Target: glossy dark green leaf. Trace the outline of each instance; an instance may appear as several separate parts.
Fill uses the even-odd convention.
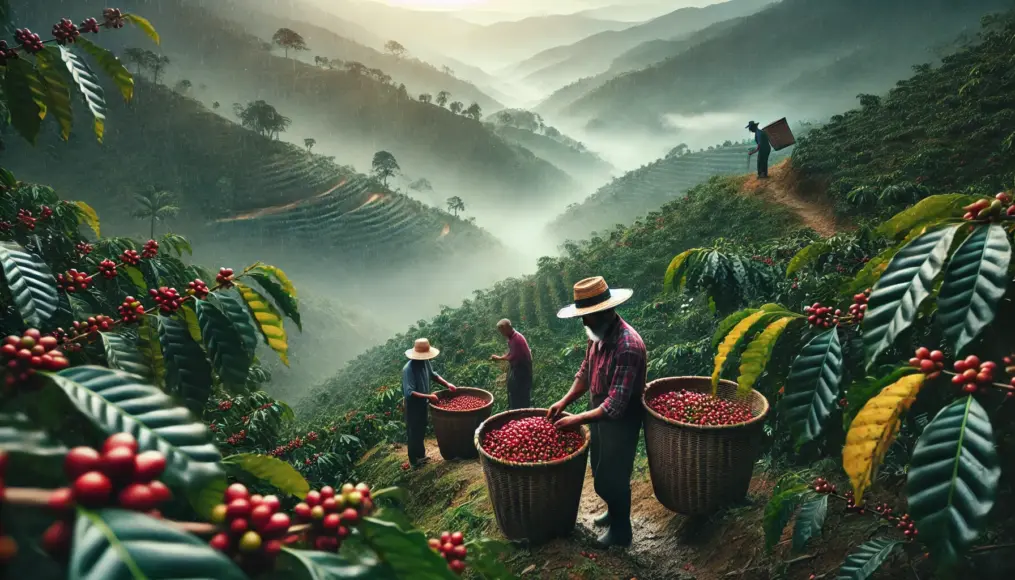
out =
[[[197,300],[195,308],[203,342],[216,372],[223,383],[233,387],[243,387],[246,383],[248,374],[253,358],[252,354],[244,347],[243,337],[227,316],[214,303],[203,300]]]
[[[112,368],[134,374],[148,381],[152,380],[152,370],[146,363],[144,358],[134,342],[119,334],[106,332],[101,332],[107,363]]]
[[[155,386],[163,386],[165,382],[165,362],[159,341],[156,316],[148,315],[141,318],[138,328],[138,338],[137,347],[144,363],[149,369],[147,375]]]
[[[223,459],[223,463],[236,467],[290,495],[303,499],[310,490],[309,482],[289,463],[270,456],[251,453],[244,453],[229,456]]]
[[[140,383],[136,377],[119,371],[93,366],[84,366],[67,369],[51,376],[79,410],[107,434],[126,432],[136,436],[141,450],[157,450],[167,457],[165,480],[171,485],[200,488],[208,481],[224,475],[220,462],[221,458],[211,433],[201,421],[156,387]]]
[[[41,430],[25,415],[21,413],[0,413],[0,450],[9,453],[39,456],[61,456],[67,453],[67,448],[61,443],[52,439],[47,432]]]
[[[900,250],[891,261],[873,290],[868,303],[868,309],[863,322],[864,349],[869,368],[883,351],[891,347],[897,337],[912,325],[917,317],[920,305],[930,294],[934,280],[942,270],[946,257],[959,226],[955,225],[934,230],[919,236]]]
[[[104,97],[104,92],[95,75],[85,61],[76,54],[60,45],[59,50],[64,63],[94,119],[94,130],[98,141],[102,142],[104,136],[106,109],[106,103]]]
[[[297,301],[295,297],[288,292],[277,282],[273,278],[266,274],[254,271],[249,274],[268,294],[285,315],[295,322],[298,328],[302,331],[302,324]]]
[[[149,579],[176,580],[203,578],[221,580],[246,580],[247,576],[224,554],[213,549],[204,541],[162,521],[137,512],[114,509],[96,511],[80,510],[74,529],[73,547],[67,577],[71,580],[145,580]]]
[[[0,264],[12,299],[26,325],[33,327],[41,327],[56,311],[59,305],[59,301],[55,279],[46,263],[14,242],[0,242]]]
[[[400,487],[388,487],[375,491],[371,491],[371,498],[376,501],[379,500],[387,501],[389,498],[399,505],[403,505],[408,499],[408,495],[405,489]]]
[[[284,548],[278,559],[275,572],[269,578],[293,580],[395,580],[395,576],[375,559],[361,558],[356,562],[343,555],[317,551]]]
[[[359,529],[363,534],[364,540],[376,553],[380,560],[394,571],[398,578],[412,578],[416,580],[453,580],[457,577],[449,569],[445,560],[429,547],[427,537],[419,530],[403,530],[396,524],[369,517],[363,519]]]
[[[878,234],[898,240],[904,238],[910,232],[916,228],[923,227],[951,218],[961,216],[964,211],[962,207],[976,201],[978,197],[961,194],[945,194],[926,197],[914,205],[907,208],[879,226],[876,231]]]
[[[485,580],[506,580],[518,578],[502,563],[510,548],[507,544],[499,541],[484,538],[466,543],[468,554],[467,562],[469,567],[478,573]]]
[[[47,113],[52,114],[60,126],[62,139],[68,140],[73,126],[73,118],[71,86],[61,59],[60,51],[50,45],[36,55],[36,60],[38,67],[38,76],[44,92],[44,97],[47,107]]]
[[[991,224],[977,228],[952,255],[945,274],[938,299],[937,317],[952,348],[959,353],[993,321],[999,304],[1005,294],[1009,281],[1008,268],[1011,257],[1011,246],[1004,228],[999,224]]]
[[[840,389],[843,367],[843,356],[837,330],[832,328],[812,338],[793,361],[785,385],[785,395],[780,404],[782,413],[788,422],[798,447],[817,438],[823,431],[824,424],[834,408]]]
[[[955,564],[963,552],[978,536],[995,502],[1001,472],[989,416],[973,396],[967,396],[955,401],[940,411],[924,430],[913,452],[907,479],[909,511],[915,522],[922,542],[929,546],[934,557],[946,565]]]
[[[161,315],[158,319],[159,341],[165,361],[167,389],[179,395],[196,412],[200,412],[210,396],[213,384],[212,369],[201,346],[192,338],[185,323]]]
[[[195,512],[202,518],[209,520],[215,507],[223,502],[224,494],[229,484],[226,475],[223,475],[207,481],[198,488],[189,489],[187,492],[188,499]]]
[[[804,484],[796,484],[787,486],[777,485],[770,500],[764,509],[763,526],[765,534],[765,545],[767,551],[771,551],[778,542],[788,522],[810,488]]]
[[[886,539],[873,539],[863,544],[846,558],[838,572],[837,580],[865,580],[871,577],[883,563],[887,560],[894,550],[902,542]]]
[[[21,136],[34,145],[37,140],[46,111],[42,98],[43,92],[41,81],[35,68],[27,59],[8,59],[4,76],[3,93],[5,103],[9,112],[11,123]]]
[[[124,98],[128,102],[132,99],[134,90],[134,78],[118,58],[110,51],[93,43],[83,36],[75,41],[76,46],[89,54],[106,74],[110,76]]]
[[[253,358],[256,351],[258,340],[258,331],[252,320],[244,303],[239,297],[231,293],[221,292],[216,292],[208,298],[227,316],[240,337],[245,348]]]
[[[827,513],[828,495],[821,495],[804,503],[801,507],[794,526],[793,539],[793,551],[802,552],[810,539],[820,534]]]

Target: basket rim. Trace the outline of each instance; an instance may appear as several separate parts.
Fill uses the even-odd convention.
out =
[[[650,393],[652,385],[660,381],[671,379],[699,379],[711,382],[712,377],[696,376],[679,376],[677,377],[661,377],[648,383],[642,393],[641,400],[644,409],[655,418],[667,424],[680,427],[705,431],[722,430],[749,426],[763,421],[767,416],[771,408],[768,399],[760,392],[752,388],[750,393],[755,394],[763,401],[763,409],[749,421],[728,425],[698,425],[677,421],[666,417],[658,413],[649,405],[646,397]],[[738,387],[736,382],[724,379],[718,382]]]
[[[478,426],[474,434],[474,443],[481,456],[487,460],[497,464],[520,468],[537,468],[561,465],[583,454],[588,448],[590,444],[590,431],[587,425],[582,424],[581,429],[584,439],[582,445],[574,452],[566,457],[550,461],[531,463],[512,462],[494,457],[484,450],[479,435],[490,421],[506,416],[527,413],[531,416],[539,416],[530,412],[537,411],[545,417],[548,408],[526,408],[505,411],[489,417]],[[571,416],[571,413],[563,412],[560,416]]]
[[[492,407],[495,398],[492,392],[482,389],[474,387],[456,387],[455,393],[464,392],[461,394],[466,394],[469,392],[474,392],[483,393],[489,396],[489,401],[483,406],[467,410],[454,410],[437,407],[431,402],[427,402],[431,412],[445,413],[453,415],[459,414],[476,413],[474,412],[485,410]]]

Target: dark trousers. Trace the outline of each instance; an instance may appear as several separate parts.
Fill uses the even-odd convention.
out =
[[[427,403],[424,399],[412,398],[405,401],[405,421],[407,433],[407,447],[409,463],[414,464],[426,455],[424,441],[428,420],[428,408]]]
[[[532,370],[531,363],[509,367],[508,373],[507,384],[509,410],[531,408]]]
[[[643,412],[640,401],[632,397],[624,416],[618,419],[604,419],[596,423],[591,424],[590,459],[595,491],[605,502],[610,515],[611,529],[614,533],[626,534],[631,531],[630,515],[631,509],[631,476],[642,426]],[[593,398],[589,408],[593,409],[601,404],[603,398]]]
[[[768,163],[771,150],[770,149],[766,150],[759,150],[758,153],[757,169],[759,177],[768,177]]]

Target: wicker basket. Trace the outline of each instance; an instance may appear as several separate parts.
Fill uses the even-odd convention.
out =
[[[487,419],[475,432],[475,446],[480,452],[480,458],[497,522],[503,534],[510,540],[526,539],[536,545],[553,538],[567,536],[576,525],[588,457],[590,434],[587,427],[582,426],[584,441],[580,449],[568,457],[551,462],[532,464],[522,464],[496,459],[481,448],[481,441],[484,434],[503,425],[508,421],[547,414],[547,410],[530,408],[503,412]]]
[[[685,515],[706,515],[741,499],[746,495],[760,448],[763,422],[769,410],[769,403],[761,393],[752,390],[746,400],[755,418],[745,423],[731,426],[694,426],[667,419],[649,407],[647,401],[663,393],[682,390],[711,393],[711,377],[672,377],[655,380],[647,385],[642,396],[642,403],[646,409],[645,424],[646,446],[651,478],[655,495],[666,508]],[[724,380],[719,383],[716,395],[725,399],[736,399],[738,384]]]
[[[795,144],[795,138],[785,117],[774,122],[763,128],[765,132],[769,137],[770,143],[774,151],[779,151]]]
[[[457,411],[438,408],[431,404],[429,405],[431,419],[441,455],[445,460],[460,459],[473,459],[479,456],[473,441],[474,434],[478,426],[491,415],[494,396],[489,392],[478,388],[458,387],[453,395],[472,395],[485,399],[487,404],[477,409],[466,411]],[[438,398],[451,398],[452,394],[448,391],[439,391]]]

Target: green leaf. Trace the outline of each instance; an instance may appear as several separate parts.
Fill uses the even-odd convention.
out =
[[[763,527],[765,534],[765,549],[770,552],[778,542],[785,528],[797,506],[802,502],[804,495],[809,491],[809,486],[805,484],[799,484],[784,488],[780,485],[773,490],[773,495],[764,510]]]
[[[812,338],[793,361],[785,385],[785,396],[780,404],[782,412],[789,424],[798,448],[804,444],[814,440],[821,434],[825,422],[831,413],[839,393],[843,370],[843,355],[836,327],[832,328]]]
[[[808,541],[820,533],[827,513],[828,495],[821,495],[803,504],[797,517],[793,534],[793,551],[800,552],[804,550]]]
[[[97,212],[88,204],[82,201],[75,201],[74,204],[77,208],[79,216],[79,223],[83,222],[85,224],[94,232],[97,238],[101,237],[100,228],[100,221]]]
[[[18,183],[16,178],[13,173],[9,170],[4,168],[0,168],[0,184],[9,187],[15,187]],[[0,0],[1,3],[4,0]]]
[[[4,77],[3,94],[5,103],[9,111],[11,124],[30,144],[35,145],[46,113],[45,105],[42,99],[43,94],[42,83],[35,68],[28,60],[19,58],[8,60]]]
[[[429,547],[426,536],[419,530],[402,530],[396,524],[379,520],[375,518],[368,517],[363,519],[359,529],[363,534],[365,541],[376,553],[379,559],[390,567],[398,578],[411,578],[415,580],[452,580],[457,578],[449,569],[445,560]]]
[[[302,325],[298,305],[295,297],[286,292],[281,285],[268,275],[254,271],[249,274],[268,294],[274,301],[286,316],[295,322],[302,333]]]
[[[66,67],[77,86],[83,99],[94,118],[94,131],[99,142],[103,141],[106,110],[106,105],[104,97],[104,92],[95,75],[88,66],[86,62],[77,55],[64,47],[60,46],[59,50]]]
[[[35,255],[29,253],[21,246],[12,242],[0,242],[0,262],[7,285],[13,301],[26,325],[33,327],[41,327],[56,311],[59,305],[59,299],[55,280],[47,264]]]
[[[395,580],[389,569],[383,569],[376,560],[362,559],[356,562],[352,561],[344,555],[318,551],[284,548],[276,564],[276,573],[268,578],[292,580]]]
[[[147,291],[148,287],[144,275],[137,267],[131,266],[126,266],[122,269],[127,275],[133,284],[140,290]]]
[[[51,376],[59,387],[66,392],[74,405],[95,424],[108,434],[127,432],[135,436],[141,450],[156,450],[166,456],[168,465],[164,476],[167,483],[189,488],[202,486],[208,481],[225,475],[220,465],[221,457],[211,433],[202,422],[156,387],[139,383],[136,377],[119,371],[93,366],[84,366],[67,369]]]
[[[272,350],[279,354],[280,358],[285,365],[289,365],[287,353],[288,349],[287,337],[281,316],[277,310],[266,298],[251,287],[236,282],[235,287],[243,299],[251,315],[254,319],[265,341]]]
[[[158,330],[155,323],[156,317],[147,315],[141,318],[138,330],[138,340],[137,347],[144,364],[150,370],[144,375],[152,378],[151,382],[159,387],[165,384],[165,363],[158,337]]]
[[[214,369],[223,383],[235,387],[241,387],[246,384],[248,372],[253,360],[252,354],[245,349],[243,338],[227,316],[212,302],[199,300],[196,303],[196,314],[201,330],[201,335]],[[254,332],[251,325],[250,331]]]
[[[691,248],[679,254],[672,259],[664,275],[664,290],[679,292],[683,285],[683,278],[689,263],[689,258],[696,254],[705,251],[699,248]]]
[[[303,499],[310,490],[309,484],[303,476],[288,463],[271,456],[248,453],[229,456],[223,459],[223,463],[235,466],[277,488],[283,492]]]
[[[195,512],[202,518],[209,521],[215,507],[223,502],[224,495],[229,483],[224,472],[221,476],[211,479],[198,488],[192,488],[187,492],[188,499]]]
[[[786,274],[787,277],[791,276],[802,268],[812,263],[824,255],[832,250],[831,245],[823,240],[814,242],[806,246],[796,253],[787,265]]]
[[[951,344],[958,354],[994,320],[998,306],[1006,291],[1009,278],[1007,273],[1011,255],[1011,246],[1003,226],[996,223],[976,228],[952,255],[945,273],[938,299],[937,318],[943,327],[945,336]]]
[[[246,580],[247,576],[224,554],[212,548],[204,541],[162,521],[137,512],[115,509],[106,509],[96,512],[81,509],[78,514],[74,530],[73,547],[67,577],[72,580],[126,580],[214,578],[218,580]]]
[[[140,16],[133,14],[124,14],[123,19],[141,29],[156,45],[160,45],[160,36],[150,22],[146,19]]]
[[[111,77],[114,83],[123,96],[125,101],[129,102],[133,98],[134,86],[134,81],[133,77],[118,58],[110,51],[89,41],[82,36],[76,39],[75,44],[94,59],[102,70]]]
[[[193,250],[191,244],[185,237],[172,233],[167,233],[162,236],[161,243],[170,247],[181,258],[185,251],[188,255],[193,255]]]
[[[103,342],[107,363],[109,367],[121,370],[138,376],[146,380],[152,380],[152,370],[146,363],[145,359],[135,345],[119,334],[106,332],[100,332]]]
[[[468,566],[480,574],[484,580],[504,580],[517,578],[503,563],[509,550],[509,546],[503,542],[482,538],[477,540],[470,541],[465,544],[468,550]]]
[[[9,453],[37,456],[64,456],[67,452],[67,448],[61,443],[52,439],[45,431],[41,430],[25,415],[21,413],[0,413],[0,450]]]
[[[978,536],[994,504],[1001,470],[988,414],[972,395],[952,402],[940,411],[924,430],[912,454],[907,482],[909,512],[916,524],[922,542],[931,548],[930,552],[946,566],[956,563],[964,551]]]
[[[765,370],[775,346],[780,337],[789,324],[793,323],[797,318],[790,316],[785,316],[777,319],[766,327],[762,332],[749,343],[741,356],[740,374],[738,378],[738,391],[742,394],[749,393],[757,380]]]
[[[297,292],[295,287],[288,277],[280,268],[269,265],[259,264],[256,270],[265,272],[274,277],[286,292],[294,298],[297,298]]]
[[[213,387],[212,370],[199,343],[193,340],[185,324],[171,318],[159,316],[158,321],[159,342],[165,359],[166,377],[166,386],[185,400],[191,409],[199,413],[206,403]]]
[[[880,354],[890,347],[901,333],[910,327],[917,317],[920,305],[930,294],[934,280],[943,268],[946,257],[959,226],[955,225],[931,231],[915,239],[899,251],[892,260],[871,294],[863,324],[863,339],[868,368],[873,365]]]
[[[914,228],[930,226],[951,217],[959,218],[963,213],[962,207],[976,201],[979,197],[957,194],[945,194],[926,197],[914,205],[899,213],[878,227],[876,233],[894,239],[902,239]]]
[[[400,505],[404,505],[408,499],[408,494],[402,487],[388,487],[377,491],[371,491],[371,498],[376,501],[376,500],[390,498]]]
[[[242,339],[242,344],[251,357],[255,356],[258,341],[257,337],[258,331],[242,300],[233,294],[224,292],[216,292],[209,297],[210,301],[215,304],[218,308],[230,321],[234,329]]]
[[[52,112],[61,128],[61,136],[65,141],[69,139],[73,125],[73,118],[71,88],[61,61],[61,55],[57,48],[50,46],[35,55],[38,68],[40,84],[44,95],[47,113]]]
[[[901,542],[896,540],[882,539],[874,539],[866,542],[846,558],[837,575],[837,580],[865,580],[871,577],[883,563],[887,560],[894,550]]]

